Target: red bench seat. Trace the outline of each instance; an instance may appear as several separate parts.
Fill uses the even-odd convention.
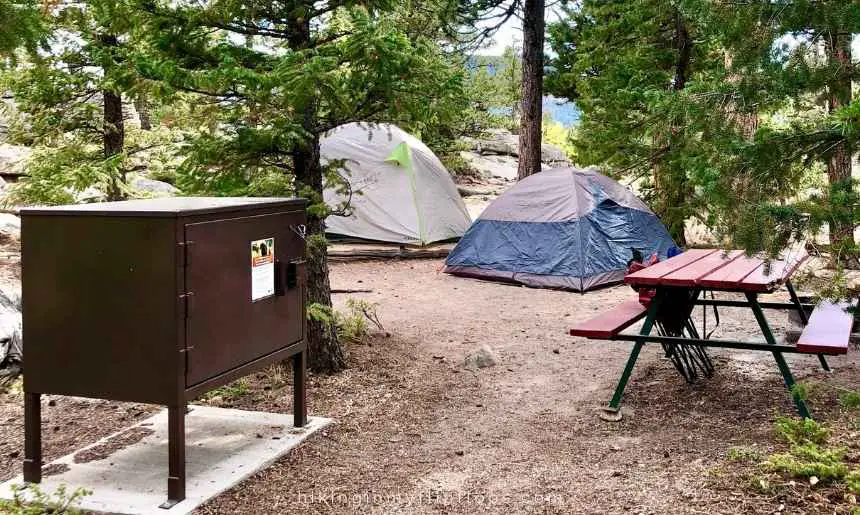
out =
[[[851,303],[843,302],[839,303],[823,302],[815,307],[811,316],[798,341],[796,347],[799,352],[817,354],[846,354],[855,315],[845,310],[851,307]]]
[[[644,306],[637,300],[633,300],[622,303],[614,308],[586,321],[580,323],[570,330],[570,335],[596,339],[608,339],[620,333],[620,332],[645,316],[648,308]]]

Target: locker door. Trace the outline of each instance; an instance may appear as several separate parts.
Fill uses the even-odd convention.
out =
[[[190,298],[186,323],[187,360],[186,387],[191,386],[300,341],[303,334],[303,305],[302,284],[280,289],[275,282],[280,280],[285,286],[288,263],[303,259],[304,241],[297,230],[305,221],[304,211],[288,212],[187,224],[185,230],[188,258],[186,266],[186,291]]]

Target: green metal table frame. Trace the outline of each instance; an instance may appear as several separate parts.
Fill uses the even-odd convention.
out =
[[[794,387],[795,381],[782,353],[800,353],[794,346],[778,344],[764,314],[764,309],[796,310],[804,324],[808,322],[805,310],[813,308],[813,304],[805,304],[800,301],[789,281],[785,283],[792,302],[759,302],[757,292],[737,292],[745,295],[746,301],[708,299],[700,298],[701,293],[705,291],[736,292],[734,290],[712,289],[693,289],[681,287],[657,286],[656,293],[649,306],[645,320],[638,334],[618,334],[611,340],[632,341],[634,345],[615,390],[613,397],[605,411],[618,414],[625,389],[644,343],[679,344],[693,344],[707,347],[730,348],[757,351],[764,351],[772,353],[788,390],[792,396],[799,415],[803,418],[811,418],[809,410],[799,392]],[[668,293],[674,289],[693,290],[692,305],[732,307],[747,307],[752,310],[766,343],[651,335],[661,306]],[[817,355],[824,371],[831,370],[823,354]]]

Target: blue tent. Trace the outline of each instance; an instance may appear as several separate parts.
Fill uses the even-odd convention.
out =
[[[590,169],[558,168],[538,173],[519,182],[490,204],[468,230],[447,258],[445,272],[456,275],[518,283],[530,286],[584,291],[622,280],[634,248],[646,258],[655,253],[663,260],[674,243],[666,228],[652,211],[629,190],[613,180]]]

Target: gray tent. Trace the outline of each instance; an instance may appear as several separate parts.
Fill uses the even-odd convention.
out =
[[[460,238],[472,222],[454,183],[444,166],[430,149],[420,141],[394,125],[350,123],[332,130],[321,140],[321,153],[323,161],[346,160],[347,177],[353,192],[350,216],[331,216],[325,221],[329,235],[376,241],[420,245]],[[326,190],[324,199],[331,206],[341,203],[345,197],[332,190]]]
[[[622,281],[634,248],[647,258],[656,253],[662,260],[674,244],[666,228],[651,210],[629,190],[617,182],[590,169],[583,170],[567,167],[541,172],[518,182],[490,204],[467,232],[447,258],[445,272],[457,275],[524,284],[530,286],[583,291]]]

